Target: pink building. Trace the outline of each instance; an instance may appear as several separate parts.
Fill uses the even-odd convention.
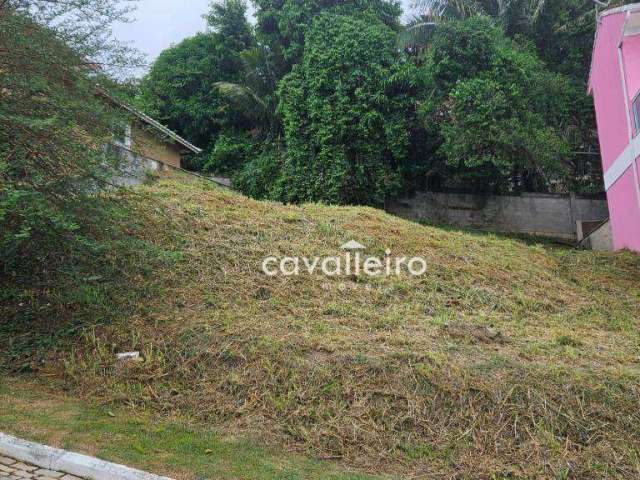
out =
[[[640,39],[640,2],[602,12],[599,17],[592,62],[589,87],[594,99],[607,197],[609,208],[614,250],[626,248],[640,252]]]

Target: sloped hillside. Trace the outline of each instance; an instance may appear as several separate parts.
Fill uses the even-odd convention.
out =
[[[82,396],[220,426],[232,434],[245,435],[372,472],[434,478],[640,478],[640,334],[640,258],[630,253],[603,254],[428,227],[402,220],[374,209],[315,205],[291,206],[255,201],[189,177],[173,176],[142,188],[136,216],[149,224],[138,234],[170,254],[173,261],[131,281],[132,290],[151,280],[158,287],[142,302],[138,299],[125,316],[117,308],[95,325],[76,327],[72,336],[47,348],[47,361],[30,365],[37,374],[58,376]],[[423,256],[429,265],[424,275],[328,277],[318,273],[295,276],[266,276],[260,267],[265,257],[342,255],[341,245],[352,239],[366,246],[365,255]],[[115,353],[139,349],[144,360],[124,366],[115,362]]]

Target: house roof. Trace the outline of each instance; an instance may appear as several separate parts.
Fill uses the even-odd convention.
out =
[[[615,14],[626,13],[626,18],[621,33],[621,43],[624,39],[624,37],[640,33],[640,3],[633,3],[609,9],[598,13],[597,18],[597,27],[594,42],[587,89],[587,94],[592,94],[593,90],[593,86],[591,82],[595,59],[595,49],[598,38],[601,22],[604,17]]]
[[[614,14],[630,11],[640,10],[640,3],[632,3],[634,4],[629,4],[614,8],[613,8],[600,12],[598,16],[601,17],[609,15]]]
[[[628,12],[623,29],[623,35],[626,37],[636,35],[640,33],[640,11],[634,10]]]
[[[191,152],[197,154],[201,153],[202,149],[192,144],[168,128],[164,126],[154,119],[148,116],[139,110],[125,103],[111,95],[100,86],[96,86],[97,92],[116,104],[126,110],[145,123],[153,127],[160,132],[173,140],[187,149]]]

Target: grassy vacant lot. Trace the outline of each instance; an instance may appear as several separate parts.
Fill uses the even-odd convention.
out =
[[[130,236],[161,253],[162,261],[122,282],[115,279],[88,280],[58,294],[55,285],[47,291],[49,306],[40,306],[42,292],[24,290],[20,305],[4,306],[3,317],[19,319],[0,328],[1,366],[42,378],[55,378],[84,399],[137,415],[153,415],[223,432],[226,438],[247,438],[323,458],[366,472],[435,478],[640,478],[640,257],[629,253],[601,254],[422,226],[371,209],[308,205],[297,207],[251,200],[201,181],[176,175],[142,188],[131,215],[140,225]],[[421,255],[429,261],[428,273],[420,277],[328,279],[320,275],[266,277],[259,268],[265,255],[338,256],[340,245],[351,238],[365,244],[367,254]],[[116,364],[115,352],[141,350],[144,361],[125,367]],[[43,323],[48,308],[61,312],[55,325]]]
[[[160,420],[149,414],[134,414],[127,409],[87,404],[57,390],[39,383],[22,379],[0,379],[0,430],[58,447],[87,453],[104,459],[123,463],[181,480],[197,478],[243,480],[307,479],[316,480],[376,480],[372,477],[344,471],[322,463],[291,454],[285,455],[240,439],[225,438],[213,429],[189,424],[174,418]]]

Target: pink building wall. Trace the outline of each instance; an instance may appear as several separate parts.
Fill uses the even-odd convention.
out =
[[[629,25],[633,22],[640,21],[640,3],[601,13],[593,53],[590,87],[594,100],[601,152],[614,246],[615,249],[628,248],[640,252],[640,178],[638,171],[640,164],[640,135],[636,135],[631,108],[632,101],[640,91],[640,31],[634,34]]]

